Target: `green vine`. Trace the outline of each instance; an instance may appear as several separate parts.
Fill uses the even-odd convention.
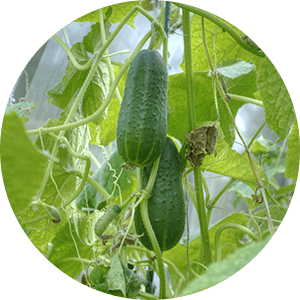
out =
[[[225,31],[242,47],[246,50],[260,57],[264,57],[266,55],[261,51],[259,51],[253,47],[250,46],[242,40],[242,38],[234,29],[224,22],[219,18],[213,14],[212,14],[207,11],[188,5],[180,3],[175,2],[171,2],[175,5],[183,9],[203,17],[209,20],[214,23]]]
[[[193,72],[191,40],[190,18],[190,14],[188,10],[183,9],[183,22],[184,44],[184,55],[186,71],[187,97],[187,102],[189,121],[189,132],[196,128],[196,123],[195,106],[193,84]],[[199,168],[194,168],[194,173],[196,192],[197,206],[197,210],[201,232],[202,246],[204,250],[205,264],[208,265],[212,262],[212,254],[208,231],[208,226],[205,208],[205,203],[203,194],[202,183],[202,176],[201,172]]]
[[[249,229],[239,224],[235,223],[225,223],[227,224],[223,224],[217,228],[215,235],[215,260],[217,261],[221,260],[221,242],[220,240],[221,234],[225,229],[232,228],[240,230],[244,233],[248,235],[255,241],[259,241],[259,238]]]
[[[264,107],[264,101],[235,94],[228,94],[226,84],[217,69],[216,42],[218,27],[227,32],[242,48],[260,57],[265,57],[264,53],[244,40],[235,29],[216,16],[206,11],[188,5],[172,2],[162,3],[159,19],[155,18],[139,5],[132,8],[122,20],[110,36],[106,36],[102,9],[99,10],[100,44],[103,46],[82,66],[66,44],[55,34],[53,38],[65,52],[76,69],[85,70],[87,75],[73,99],[64,113],[66,117],[62,125],[26,131],[27,135],[39,134],[42,149],[46,153],[49,142],[42,138],[45,133],[50,133],[52,147],[40,187],[28,208],[19,212],[20,222],[23,226],[47,218],[42,224],[43,228],[25,227],[30,230],[45,230],[49,228],[55,212],[53,208],[66,213],[67,223],[59,225],[59,233],[66,229],[75,246],[73,257],[60,259],[58,263],[75,262],[82,265],[77,268],[87,277],[86,271],[91,265],[96,266],[100,263],[106,267],[110,265],[114,254],[120,255],[122,262],[130,268],[135,267],[135,272],[144,275],[150,287],[155,288],[151,284],[153,271],[157,273],[159,280],[159,297],[140,290],[135,292],[134,297],[151,300],[175,297],[182,294],[185,286],[190,287],[189,279],[194,276],[199,281],[203,271],[208,269],[213,261],[217,262],[222,260],[222,248],[221,239],[224,229],[238,230],[237,239],[242,233],[252,238],[251,244],[275,233],[274,223],[281,221],[271,219],[266,193],[270,204],[284,207],[282,198],[286,196],[286,189],[275,194],[280,187],[275,178],[270,178],[268,182],[270,189],[264,189],[259,166],[250,150],[259,133],[267,123],[263,123],[247,145],[242,133],[237,127],[228,100],[232,100]],[[186,214],[187,236],[186,256],[180,252],[183,257],[181,261],[172,261],[163,257],[171,258],[176,255],[180,245],[176,246],[172,252],[162,253],[150,221],[148,211],[148,203],[158,172],[160,157],[153,163],[149,181],[142,183],[142,169],[138,169],[136,177],[132,180],[135,170],[127,179],[125,174],[135,167],[125,163],[119,173],[114,163],[109,164],[109,183],[100,184],[90,176],[91,158],[99,169],[100,163],[89,149],[85,149],[84,155],[75,152],[65,136],[67,130],[86,125],[102,115],[109,106],[115,95],[120,106],[122,101],[118,85],[137,55],[150,38],[149,49],[157,49],[162,46],[164,63],[168,66],[168,33],[171,14],[171,3],[182,9],[182,14],[187,112],[182,113],[187,120],[189,133],[198,127],[196,111],[197,102],[194,92],[194,81],[191,22],[191,13],[201,16],[202,40],[207,60],[211,70],[210,74],[217,119],[209,120],[215,124],[220,121],[217,93],[221,96],[223,102],[236,131],[245,149],[257,187],[249,208],[248,214],[227,210],[232,213],[242,214],[244,218],[230,218],[232,222],[243,220],[248,216],[255,223],[252,230],[237,223],[215,224],[213,230],[208,231],[213,208],[226,210],[215,205],[220,198],[237,179],[231,178],[213,199],[203,174],[212,166],[186,169],[180,183],[185,187],[187,198]],[[129,52],[124,50],[109,54],[108,49],[126,23],[138,12],[148,19],[151,29],[139,40],[138,44],[124,63],[115,63],[111,61],[110,56]],[[108,206],[118,205],[117,226],[107,234],[95,234],[93,228],[97,217],[103,213],[89,207],[90,199],[86,196],[86,202],[81,208],[73,206],[75,200],[84,189],[87,182],[101,195]],[[101,61],[105,62],[109,71],[110,85],[108,93],[94,113],[78,121],[72,121],[93,79]],[[67,156],[61,159],[76,158],[83,161],[84,170],[72,170],[62,167],[62,179],[58,176],[54,167],[58,160],[61,143],[65,145]],[[140,205],[142,223],[153,247],[153,251],[145,249],[135,232],[133,224],[135,212]],[[188,203],[190,196],[197,213],[201,237],[193,241],[189,234]],[[214,66],[206,43],[205,18],[216,24],[215,37],[213,43],[215,62]],[[259,217],[252,214],[252,209],[255,199],[260,200],[257,194],[259,190],[264,203],[267,217]],[[274,145],[271,159],[277,168],[282,161],[286,139],[277,158],[273,159],[274,148],[279,153],[278,147]],[[69,182],[69,177],[77,183],[76,187],[65,197],[63,192]],[[103,145],[98,145],[107,160],[112,152],[113,143],[109,143],[109,154]],[[34,208],[44,208],[37,218],[30,219],[30,210]],[[267,219],[269,228],[262,232],[256,220]],[[223,147],[221,156],[214,160],[213,164],[229,153],[225,150],[229,147],[225,142],[217,145]],[[253,154],[259,153],[259,164],[265,164],[263,152],[257,149]],[[97,136],[96,141],[100,143],[100,127],[91,133]],[[77,238],[90,252],[91,256],[85,255]],[[117,113],[104,126],[116,124]],[[194,184],[187,181],[186,175],[193,172]],[[113,63],[120,67],[119,72],[114,76]],[[216,164],[215,173],[224,174],[224,169],[218,170],[220,164]],[[60,235],[52,232],[53,226],[48,231],[59,241]],[[117,205],[113,195],[118,191],[120,200]],[[230,175],[247,182],[233,171]],[[174,138],[180,138],[176,128],[172,134]],[[182,85],[184,76],[174,80]],[[56,199],[61,199],[57,207],[54,206]],[[174,91],[170,85],[168,92],[172,95]],[[166,275],[165,266],[168,268],[170,279]],[[48,198],[48,187],[51,192]],[[212,235],[215,230],[214,241]],[[24,217],[29,220],[20,220]],[[170,117],[169,128],[172,121]]]

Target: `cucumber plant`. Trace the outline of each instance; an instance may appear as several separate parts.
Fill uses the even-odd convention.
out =
[[[141,0],[104,7],[80,18],[75,22],[95,22],[83,40],[69,49],[57,35],[52,36],[67,54],[68,62],[65,75],[61,82],[48,91],[49,103],[60,107],[63,111],[58,119],[49,119],[43,127],[33,130],[25,130],[28,118],[18,104],[9,106],[4,117],[1,138],[1,165],[5,187],[13,210],[19,222],[31,241],[48,260],[63,272],[85,285],[102,292],[127,298],[162,299],[182,296],[201,291],[229,277],[248,263],[266,244],[274,234],[284,217],[293,195],[299,167],[299,131],[292,102],[282,79],[262,49],[243,33],[218,17],[199,8],[177,3],[160,2],[160,15],[156,18],[146,10],[152,7]],[[137,41],[136,46],[123,63],[114,61],[114,55],[128,53],[122,49],[116,53],[108,53],[108,47],[120,37],[119,33],[125,24],[132,25],[137,12],[147,19],[149,31]],[[266,120],[248,142],[236,123],[237,111],[245,102],[265,109]],[[182,73],[168,74],[168,54],[175,51],[169,47],[168,36],[176,31],[182,34],[183,51]],[[230,215],[212,224],[212,212],[222,210],[217,202],[230,191],[235,194]],[[229,180],[215,193],[207,177],[207,170]],[[260,134],[266,125],[279,137],[273,142]],[[93,144],[102,150],[104,162],[102,166],[91,151]],[[237,134],[245,151],[241,154],[231,148],[235,140]],[[24,100],[21,107],[34,107],[30,101]],[[120,23],[109,34],[110,22]],[[91,169],[91,159],[96,164],[97,170]],[[153,282],[154,272],[159,277],[158,282]],[[33,143],[28,136],[36,135]],[[166,279],[166,268],[171,279]],[[286,178],[286,184],[282,184],[282,177]],[[119,10],[126,14],[120,17]],[[242,203],[243,210],[237,210]],[[111,151],[117,145],[116,152]]]

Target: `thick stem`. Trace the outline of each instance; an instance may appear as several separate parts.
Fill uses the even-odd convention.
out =
[[[196,128],[196,124],[195,103],[194,99],[193,78],[192,50],[191,43],[190,12],[184,9],[183,10],[183,23],[184,45],[184,54],[186,74],[187,96],[187,101],[189,121],[189,132]],[[209,237],[207,220],[205,207],[205,203],[203,195],[203,191],[201,181],[201,172],[199,168],[194,168],[194,174],[196,191],[197,207],[197,212],[198,214],[201,233],[202,244],[204,252],[204,259],[207,266],[212,262],[212,252]]]

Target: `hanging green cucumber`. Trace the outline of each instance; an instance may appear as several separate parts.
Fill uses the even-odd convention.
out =
[[[151,194],[148,200],[147,208],[150,221],[160,247],[161,251],[165,251],[174,247],[179,241],[184,231],[185,223],[185,206],[182,186],[181,181],[182,176],[180,155],[174,143],[170,138],[166,138],[165,146],[161,154],[158,171]],[[142,219],[140,205],[136,208],[134,220],[135,222],[136,233],[139,235],[145,234],[139,239],[148,250],[153,250],[152,244],[146,231]],[[144,168],[142,174],[142,185],[144,189],[151,174],[151,166]]]
[[[126,163],[140,167],[148,166],[158,158],[164,146],[167,130],[167,72],[165,63],[160,54],[154,50],[142,50],[135,58],[130,67],[128,72],[123,100],[121,106],[117,126],[117,142],[118,152]]]

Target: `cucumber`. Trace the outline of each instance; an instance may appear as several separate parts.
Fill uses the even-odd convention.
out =
[[[117,126],[117,142],[118,152],[126,163],[140,167],[148,166],[158,158],[164,146],[167,130],[167,72],[165,64],[160,54],[155,50],[141,50],[133,61],[129,69],[126,82],[123,99],[120,110]]]
[[[185,223],[185,205],[181,180],[182,175],[180,155],[174,143],[170,138],[166,138],[166,143],[161,155],[159,166],[155,182],[147,204],[149,218],[154,232],[158,241],[161,251],[166,251],[174,247],[179,241],[184,231]],[[152,244],[146,231],[142,219],[140,205],[136,209],[134,218],[136,231],[138,235],[143,235],[140,239],[141,243],[149,250],[153,250]],[[142,187],[145,188],[151,173],[151,165],[142,170]]]
[[[121,209],[118,205],[114,205],[108,209],[97,221],[95,225],[94,230],[95,234],[99,236],[103,235],[103,234],[106,230],[111,222],[116,218],[121,211]]]

